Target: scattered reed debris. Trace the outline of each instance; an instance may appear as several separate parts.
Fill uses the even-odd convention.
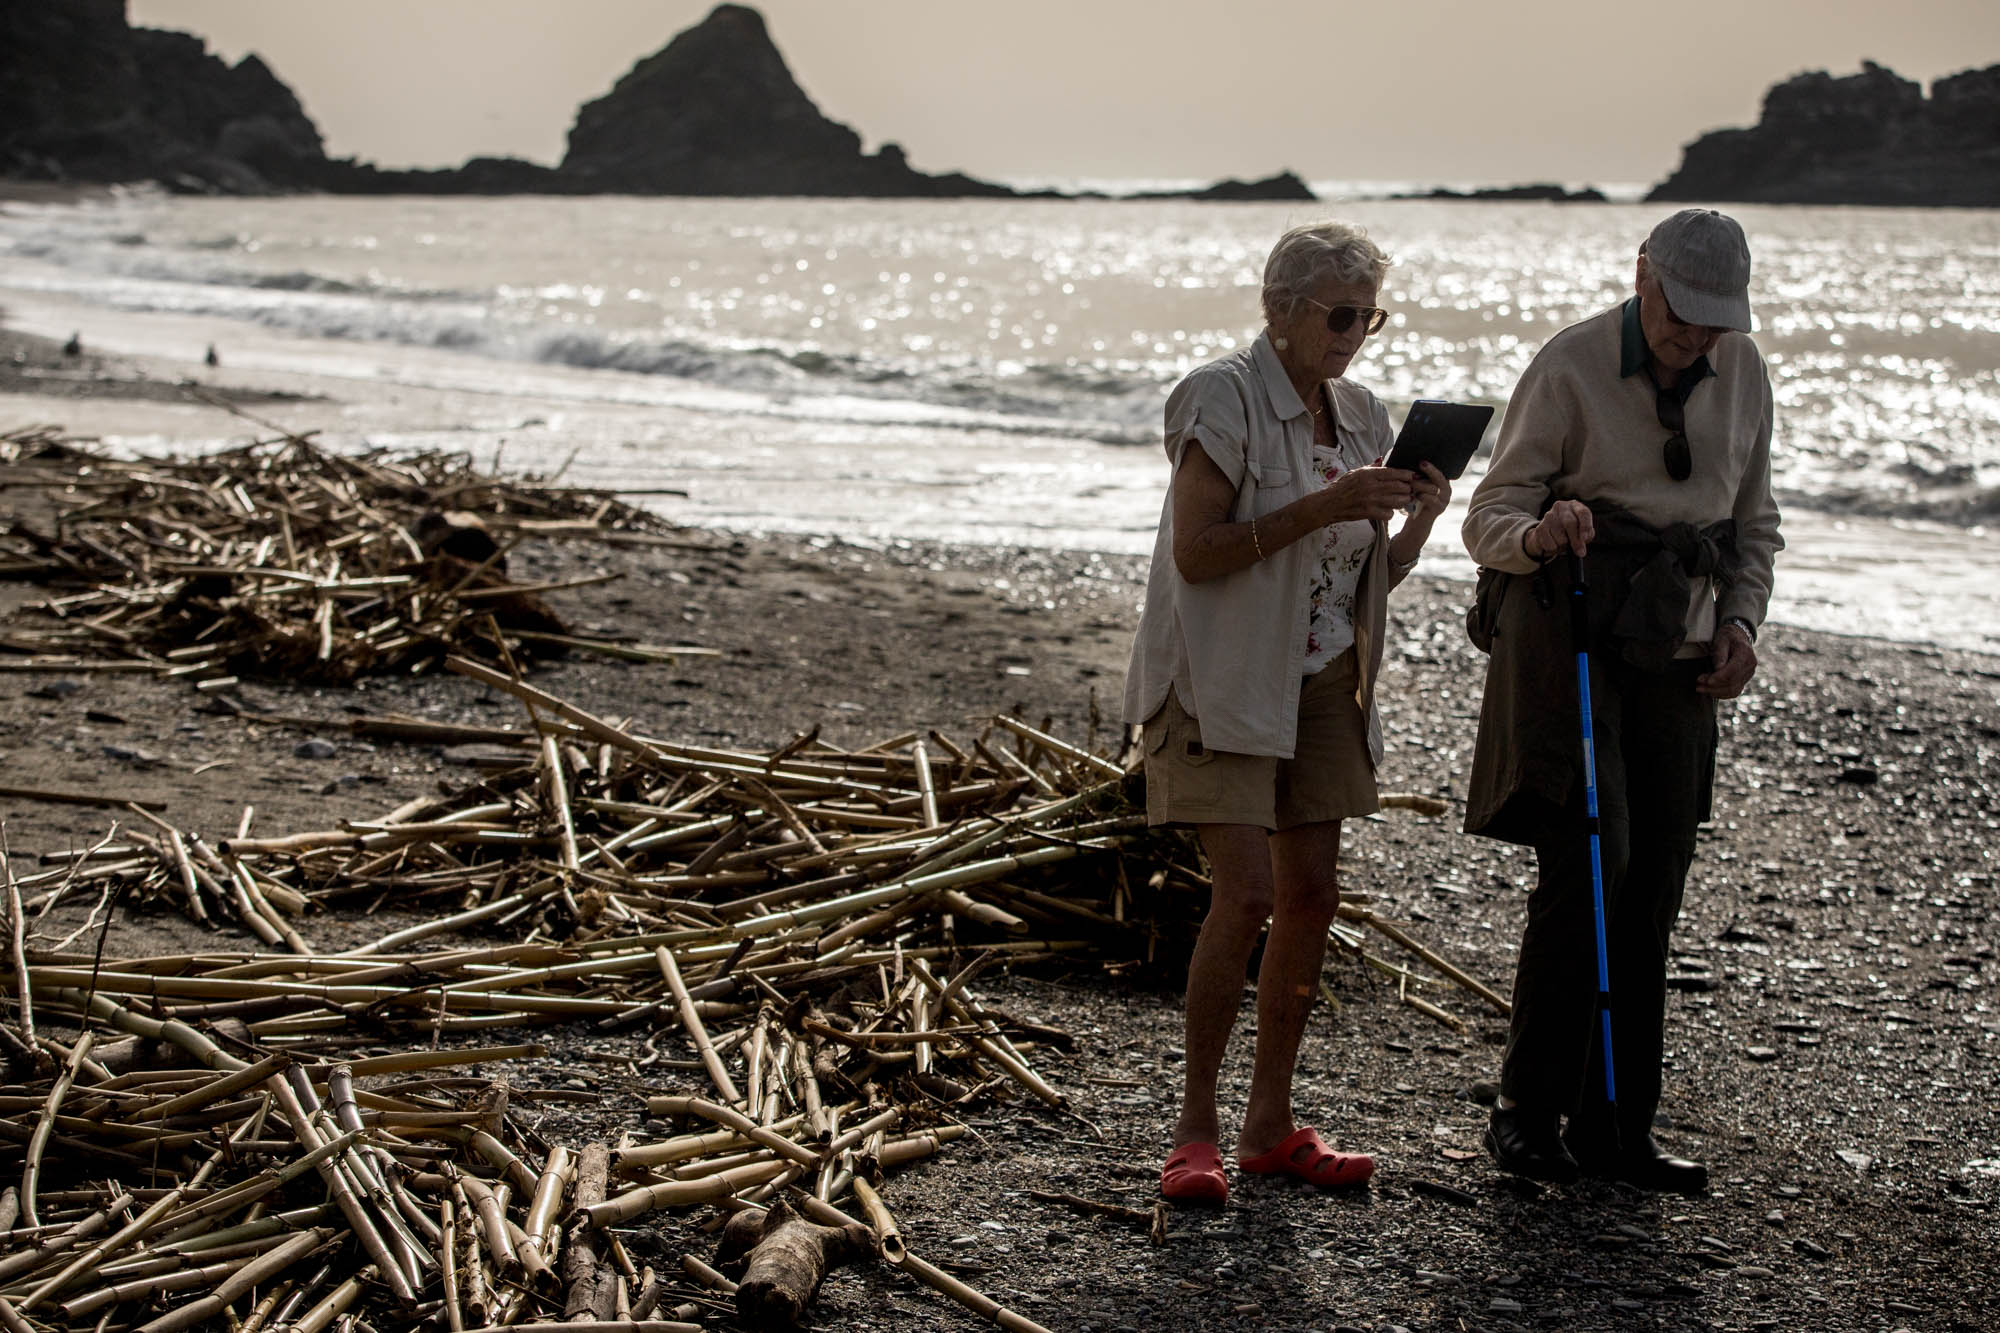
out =
[[[934,731],[841,750],[808,733],[767,754],[694,747],[646,736],[468,658],[446,666],[522,702],[534,726],[484,737],[517,760],[450,794],[412,802],[376,820],[262,836],[247,813],[236,835],[210,843],[135,807],[125,828],[5,885],[14,1023],[0,1027],[11,1083],[0,1090],[0,1171],[21,1181],[0,1204],[0,1325],[54,1328],[329,1328],[352,1316],[382,1330],[501,1327],[679,1330],[725,1306],[756,1326],[789,1327],[833,1263],[881,1260],[1007,1329],[1039,1328],[908,1249],[891,1207],[895,1171],[958,1138],[972,1109],[1010,1098],[1089,1128],[1056,1081],[1072,1038],[987,1002],[976,982],[989,967],[1058,958],[1113,969],[1180,966],[1197,930],[1207,887],[1189,841],[1146,829],[1118,765],[1009,717],[964,745]],[[47,948],[26,942],[25,925],[69,895],[97,905],[148,900],[256,933],[268,951],[140,958],[103,957],[75,936]],[[1335,937],[1443,1022],[1459,1020],[1417,992],[1440,982],[1364,949],[1370,929],[1502,1010],[1499,997],[1357,901],[1346,906]],[[746,1215],[725,1252],[643,1267],[626,1250],[631,1228],[652,1213],[706,1208]],[[505,1061],[540,1056],[520,1035],[555,1027],[566,1059],[609,1057],[650,1095],[576,1092],[500,1075]],[[387,900],[431,917],[338,952],[314,944],[315,917]],[[548,1101],[584,1100],[613,1120],[630,1096],[628,1132],[562,1144],[542,1114]],[[1125,1209],[1156,1238],[1165,1219]]]
[[[138,669],[223,687],[239,676],[342,684],[371,673],[428,671],[454,652],[490,661],[578,648],[645,660],[667,659],[691,651],[655,649],[570,633],[542,595],[610,576],[547,584],[509,581],[506,554],[528,537],[673,545],[668,523],[605,492],[484,475],[462,453],[336,454],[304,436],[282,434],[223,452],[187,459],[112,460],[46,426],[0,435],[4,482],[12,515],[0,519],[0,576],[44,582],[53,594],[0,632],[1,669]]]
[[[45,583],[51,596],[0,631],[0,669],[146,670],[220,690],[243,674],[337,683],[371,672],[449,670],[521,703],[526,727],[466,727],[388,715],[353,718],[357,736],[478,748],[479,777],[370,819],[305,830],[261,831],[247,809],[231,837],[206,837],[135,801],[101,841],[19,876],[0,844],[9,1022],[0,1022],[0,1198],[0,1330],[580,1329],[678,1333],[728,1314],[753,1327],[795,1328],[833,1265],[882,1261],[1005,1329],[1040,1329],[909,1249],[893,1213],[894,1172],[958,1139],[975,1109],[1014,1099],[1094,1131],[1057,1084],[1073,1039],[986,1001],[977,981],[990,968],[1059,959],[1073,966],[1178,971],[1198,931],[1208,885],[1191,841],[1145,828],[1121,765],[1009,716],[962,744],[934,730],[843,750],[809,732],[766,754],[657,739],[526,683],[518,662],[537,652],[585,647],[639,660],[693,654],[571,635],[540,598],[559,585],[510,582],[506,553],[530,535],[676,545],[663,524],[603,493],[480,475],[461,455],[338,455],[290,433],[196,460],[113,461],[43,427],[0,437],[0,575]],[[1504,1011],[1505,1001],[1354,899],[1334,937],[1439,1022],[1461,1021],[1418,991],[1456,983]],[[162,907],[255,936],[262,952],[107,956],[102,925],[122,906]],[[565,1060],[622,1068],[622,1083],[584,1092],[529,1073],[550,1049],[520,1039],[540,1027]],[[649,1215],[701,1208],[724,1233],[720,1252],[671,1251],[694,1225],[638,1236]],[[315,938],[389,903],[408,924],[354,947],[324,948]],[[1071,1198],[1163,1242],[1166,1216]],[[67,899],[89,910],[65,939],[29,934]],[[1425,974],[1367,951],[1370,929],[1429,968]],[[34,797],[106,805],[112,797],[64,790]]]

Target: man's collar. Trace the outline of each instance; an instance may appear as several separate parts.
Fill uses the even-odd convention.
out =
[[[1253,357],[1264,380],[1271,407],[1280,421],[1306,414],[1308,409],[1295,390],[1271,340],[1268,328],[1259,335],[1253,347]]]
[[[1647,368],[1650,358],[1650,351],[1645,339],[1640,316],[1640,298],[1636,294],[1624,303],[1621,342],[1621,378],[1629,377]],[[1679,378],[1690,384],[1717,374],[1705,354],[1696,360]]]

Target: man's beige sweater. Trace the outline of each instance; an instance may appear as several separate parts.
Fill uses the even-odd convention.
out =
[[[1663,446],[1670,433],[1657,419],[1654,381],[1646,370],[1620,377],[1624,314],[1622,305],[1563,330],[1543,347],[1519,382],[1506,411],[1490,465],[1475,491],[1461,535],[1477,564],[1514,573],[1532,573],[1540,563],[1524,551],[1523,537],[1554,499],[1616,504],[1656,528],[1680,521],[1704,526],[1733,516],[1737,526],[1737,566],[1718,602],[1700,587],[1689,618],[1689,643],[1707,643],[1717,621],[1738,615],[1754,627],[1763,622],[1772,586],[1775,553],[1783,546],[1770,480],[1772,393],[1761,353],[1747,334],[1727,332],[1708,355],[1715,376],[1702,380],[1685,402],[1685,429],[1694,466],[1688,481],[1674,482],[1664,468]]]

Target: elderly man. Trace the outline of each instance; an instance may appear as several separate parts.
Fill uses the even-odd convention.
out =
[[[1707,1188],[1704,1166],[1664,1154],[1651,1135],[1661,1089],[1666,962],[1700,823],[1709,817],[1717,736],[1716,701],[1739,695],[1752,675],[1780,539],[1770,480],[1772,389],[1750,330],[1750,254],[1740,225],[1712,209],[1687,209],[1659,223],[1639,250],[1633,297],[1552,337],[1523,376],[1510,403],[1490,466],[1471,500],[1462,537],[1483,573],[1470,631],[1491,652],[1468,802],[1467,831],[1534,847],[1539,867],[1517,965],[1512,1024],[1486,1147],[1505,1171],[1563,1184],[1587,1173],[1647,1188],[1695,1193]],[[1596,935],[1575,652],[1589,649],[1616,1106],[1607,1101],[1597,996]],[[1570,602],[1580,576],[1590,642],[1572,643]]]

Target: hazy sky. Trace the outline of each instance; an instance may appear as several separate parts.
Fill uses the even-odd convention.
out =
[[[1677,166],[1680,147],[1706,129],[1752,123],[1769,84],[1809,68],[1850,74],[1865,56],[1919,81],[2000,62],[2000,4],[1990,0],[1698,0],[1680,7],[1609,0],[1030,0],[763,0],[759,7],[795,76],[824,113],[855,128],[869,147],[896,140],[920,169],[1005,177],[1225,177],[1293,169],[1311,179],[1652,182]],[[576,109],[713,7],[705,0],[128,0],[133,23],[196,32],[229,61],[254,50],[296,91],[335,156],[355,155],[383,166],[452,166],[475,154],[509,154],[551,164],[560,159]]]

